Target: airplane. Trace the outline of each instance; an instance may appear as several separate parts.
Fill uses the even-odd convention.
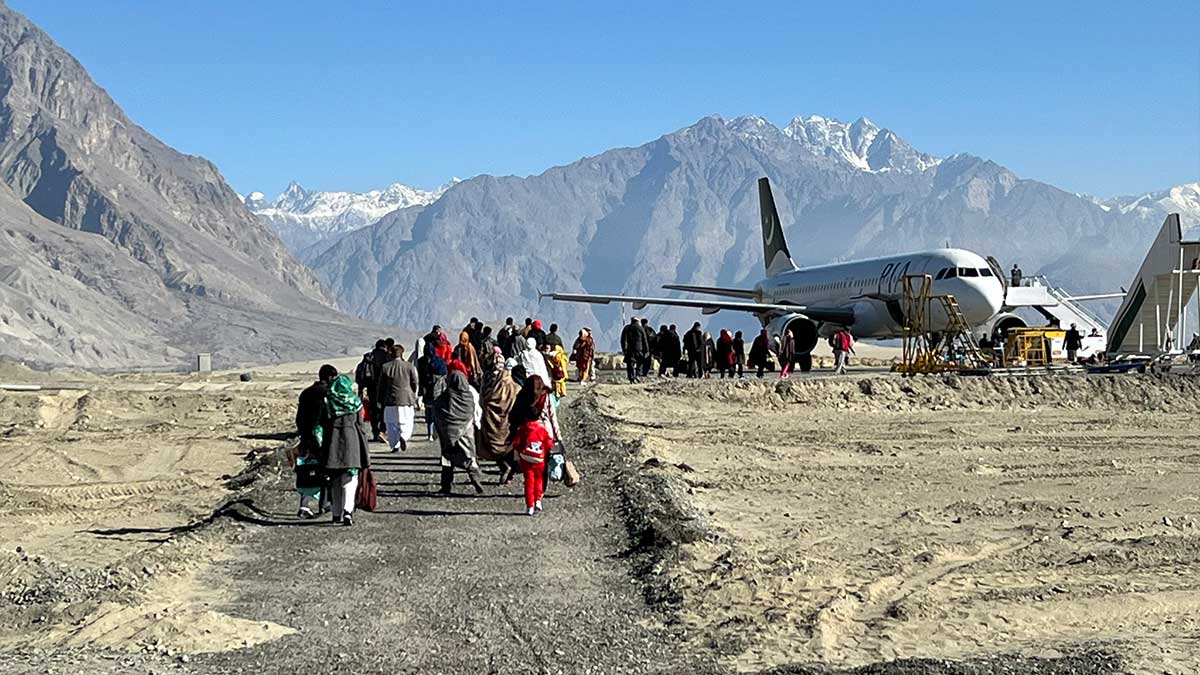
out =
[[[664,289],[725,298],[717,300],[562,293],[541,294],[556,301],[602,304],[629,303],[638,311],[650,305],[697,308],[707,316],[723,310],[753,313],[772,337],[791,329],[803,372],[811,369],[811,352],[819,340],[845,327],[855,338],[885,339],[902,337],[903,276],[925,274],[932,276],[932,295],[953,294],[964,317],[973,328],[994,320],[1005,305],[1006,288],[999,263],[964,249],[947,248],[801,268],[792,261],[767,177],[758,180],[765,277],[750,289],[669,284]],[[933,331],[945,330],[949,321],[945,313],[935,308],[929,318]]]

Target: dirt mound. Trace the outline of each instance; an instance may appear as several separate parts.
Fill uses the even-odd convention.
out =
[[[1075,409],[1109,409],[1172,412],[1194,412],[1200,410],[1200,378],[1185,376],[1087,376],[1079,375],[1007,377],[1003,376],[981,377],[951,375],[907,378],[890,375],[880,375],[860,378],[837,378],[772,380],[706,381],[668,380],[654,383],[645,389],[650,396],[697,396],[703,399],[779,409],[793,405],[824,409],[839,409],[861,411],[897,411],[994,408],[1003,410],[1056,408]]]

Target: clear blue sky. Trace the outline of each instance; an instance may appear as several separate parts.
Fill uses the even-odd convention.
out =
[[[424,187],[481,173],[525,175],[618,146],[638,145],[708,115],[759,114],[782,126],[795,114],[819,114],[850,120],[864,115],[938,156],[964,151],[993,159],[1021,174],[1072,190],[1107,196],[1153,190],[1200,178],[1200,2],[953,2],[761,3],[431,2],[235,0],[9,0],[79,59],[135,120],[173,146],[212,159],[236,189],[277,193],[292,177],[311,188],[361,190],[400,181]]]

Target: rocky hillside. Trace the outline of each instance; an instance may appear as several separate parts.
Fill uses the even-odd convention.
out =
[[[964,154],[941,159],[918,151],[893,132],[862,119],[850,124],[815,116],[796,119],[782,129],[759,117],[709,118],[641,146],[617,149],[526,178],[482,176],[460,183],[424,209],[401,211],[373,226],[347,235],[310,261],[345,308],[373,320],[412,326],[534,312],[597,328],[611,341],[621,314],[614,308],[555,304],[538,309],[537,290],[656,293],[663,283],[750,285],[763,274],[755,180],[769,175],[794,255],[802,265],[951,245],[996,256],[1006,267],[1018,261],[1027,273],[1048,272],[1057,282],[1079,292],[1110,290],[1126,282],[1166,213],[1193,190],[1104,202],[1020,177],[994,162]],[[649,309],[653,321],[691,322],[695,313]],[[719,321],[735,324],[735,317],[722,314]]]
[[[311,273],[287,252],[274,232],[254,218],[210,162],[171,149],[131,121],[76,60],[18,12],[0,4],[0,237],[7,241],[0,260],[0,355],[39,363],[110,367],[134,365],[183,365],[182,355],[198,350],[213,350],[218,364],[339,351],[338,325],[345,322]]]

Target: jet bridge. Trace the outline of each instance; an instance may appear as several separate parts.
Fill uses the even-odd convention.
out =
[[[1154,354],[1180,348],[1179,326],[1187,324],[1188,307],[1200,280],[1200,241],[1183,241],[1179,214],[1169,214],[1126,293],[1109,329],[1107,347],[1108,355],[1127,354]],[[1200,304],[1195,310],[1200,318]]]

